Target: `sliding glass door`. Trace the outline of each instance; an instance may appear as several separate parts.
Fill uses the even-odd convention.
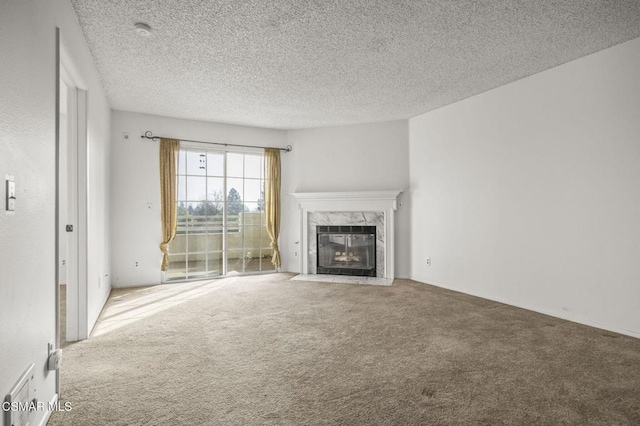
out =
[[[271,259],[270,239],[267,232],[264,208],[264,155],[254,153],[229,152],[187,148],[181,150],[179,158],[178,185],[178,225],[176,238],[170,245],[169,267],[166,276],[166,280],[200,279],[233,274],[251,273],[274,270]]]

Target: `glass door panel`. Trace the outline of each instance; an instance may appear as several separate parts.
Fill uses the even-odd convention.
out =
[[[260,155],[255,155],[245,154],[244,161],[244,178],[255,178],[259,179],[263,178],[263,167],[264,157]]]
[[[166,272],[166,280],[180,279],[184,279],[186,267],[186,254],[169,254],[169,263],[168,268]]]
[[[206,253],[189,253],[187,259],[187,273],[190,278],[204,278],[206,275],[207,258]]]
[[[261,270],[264,271],[275,271],[275,266],[271,263],[273,252],[270,248],[263,248],[261,251]]]
[[[243,260],[244,250],[229,250],[226,252],[227,256],[227,273],[231,274],[244,273],[244,258]]]
[[[224,271],[223,266],[224,265],[223,258],[224,254],[221,250],[216,252],[211,252],[207,254],[208,263],[207,268],[207,277],[215,277],[219,276],[224,275]]]
[[[170,245],[170,263],[165,280],[199,279],[237,273],[272,271],[270,242],[265,225],[264,202],[264,156],[257,154],[235,153],[188,149],[181,149],[179,157],[178,186],[178,224],[176,237]]]

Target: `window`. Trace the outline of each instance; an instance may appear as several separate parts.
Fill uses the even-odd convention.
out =
[[[176,237],[169,247],[169,265],[166,280],[200,279],[233,274],[250,273],[274,270],[271,259],[270,239],[267,232],[264,208],[264,155],[258,154],[185,148],[180,150],[178,173],[178,224]]]

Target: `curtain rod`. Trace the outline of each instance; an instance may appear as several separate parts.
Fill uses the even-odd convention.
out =
[[[220,145],[227,147],[235,147],[258,148],[272,148],[270,147],[248,145],[232,144],[216,142],[201,141],[184,139],[176,138],[167,138],[160,136],[154,136],[151,131],[146,131],[144,135],[141,135],[141,138],[151,139],[149,140],[157,141],[162,138],[169,139],[177,139],[181,141],[190,142]],[[292,151],[292,146],[288,144],[286,148],[273,148],[278,149],[286,153]]]

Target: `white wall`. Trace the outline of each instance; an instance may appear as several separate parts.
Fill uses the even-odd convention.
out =
[[[140,138],[148,130],[157,135],[186,139],[249,145],[284,147],[286,143],[286,131],[274,130],[171,118],[128,112],[112,111],[112,140],[111,153],[113,160],[111,164],[111,200],[112,258],[113,286],[118,287],[155,284],[161,283],[160,267],[162,258],[159,248],[162,238],[160,204],[159,171],[159,143]],[[123,140],[123,133],[129,133],[129,140]],[[134,269],[133,262],[139,260],[140,266]],[[151,203],[151,210],[147,209],[147,203]]]
[[[640,38],[414,118],[409,121],[412,203],[412,278],[564,318],[640,337],[640,47]],[[426,266],[426,257],[432,257],[432,267]]]
[[[55,393],[55,375],[44,370],[47,354],[47,343],[55,338],[55,288],[57,284],[55,273],[55,178],[56,26],[60,27],[69,48],[87,82],[89,95],[88,116],[90,162],[89,168],[90,202],[90,257],[108,260],[108,231],[106,221],[95,220],[104,215],[103,208],[107,203],[108,181],[105,165],[109,157],[103,157],[109,138],[110,111],[102,88],[70,4],[65,0],[3,0],[0,9],[0,89],[0,175],[15,175],[17,194],[17,206],[15,215],[6,215],[4,211],[4,182],[2,182],[2,209],[0,213],[0,256],[1,262],[0,287],[0,394],[4,395],[30,363],[36,363],[35,378],[38,399],[47,403]],[[96,280],[89,278],[89,312],[98,312],[109,289],[105,283],[98,290]],[[38,424],[46,413],[38,411],[34,423]],[[90,271],[97,275],[101,265],[90,265]]]
[[[302,130],[293,130],[288,132],[288,144],[292,145],[293,151],[282,156],[283,178],[282,196],[283,200],[283,217],[280,242],[283,255],[283,270],[299,272],[300,267],[299,258],[294,257],[294,251],[299,251],[300,247],[294,243],[300,240],[299,212],[295,200],[289,194],[295,192],[399,190],[406,190],[399,198],[399,207],[396,212],[395,249],[396,254],[395,271],[396,277],[408,277],[410,272],[409,194],[408,145],[408,124],[406,120]]]

